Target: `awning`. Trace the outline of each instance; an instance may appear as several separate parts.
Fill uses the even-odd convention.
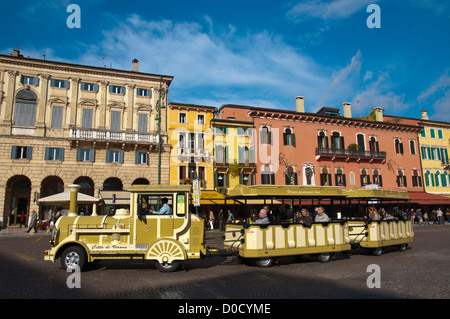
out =
[[[377,189],[355,189],[350,188],[342,190],[348,199],[368,200],[379,201],[391,201],[400,200],[405,201],[409,200],[408,192],[404,191],[383,190]]]
[[[433,194],[425,192],[408,192],[409,196],[411,200],[411,203],[423,205],[450,205],[450,198],[445,197],[440,195]]]
[[[232,198],[241,198],[262,197],[279,199],[284,198],[303,198],[345,198],[344,194],[340,188],[331,186],[324,187],[320,186],[308,186],[286,185],[279,186],[275,185],[261,185],[249,186],[239,185],[229,191],[229,196]]]
[[[230,204],[234,201],[228,199],[226,195],[223,194],[213,190],[201,190],[200,197],[200,204],[203,205],[224,205],[225,203],[225,199],[227,198],[227,203]],[[191,203],[192,205],[192,201],[191,199]]]
[[[60,193],[57,194],[38,199],[39,204],[40,203],[63,203],[70,202],[70,191],[66,192]],[[96,203],[100,200],[99,199],[79,192],[78,191],[77,200],[80,203]]]

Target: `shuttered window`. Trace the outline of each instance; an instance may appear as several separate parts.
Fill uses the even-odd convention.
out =
[[[143,113],[140,113],[138,117],[138,131],[140,132],[144,132],[144,133],[148,132],[148,115]]]
[[[51,127],[54,128],[62,128],[63,120],[63,107],[61,106],[53,106],[52,109],[52,120]]]
[[[82,128],[92,128],[92,127],[93,109],[83,109],[82,118]]]
[[[119,131],[121,128],[121,112],[117,111],[111,111],[111,130],[115,131]]]

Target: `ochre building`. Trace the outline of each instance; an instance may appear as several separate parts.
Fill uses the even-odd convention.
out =
[[[55,62],[23,57],[17,50],[11,55],[0,55],[0,175],[0,218],[5,226],[18,224],[20,214],[40,209],[38,199],[68,190],[68,185],[75,183],[81,185],[80,192],[96,197],[102,197],[102,192],[125,190],[133,184],[146,184],[169,183],[169,156],[170,148],[167,131],[167,95],[173,76],[140,73],[138,60],[130,61],[130,71]],[[159,151],[159,135],[161,139],[161,151]],[[157,105],[166,106],[158,110]]]

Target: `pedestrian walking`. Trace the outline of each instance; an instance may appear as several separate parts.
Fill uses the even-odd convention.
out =
[[[215,217],[213,211],[211,210],[209,214],[209,219],[210,229],[214,229],[215,219]]]
[[[28,230],[26,232],[28,233],[32,230],[30,229],[34,229],[34,233],[37,233],[37,224],[38,218],[37,214],[35,210],[33,210],[29,226]]]

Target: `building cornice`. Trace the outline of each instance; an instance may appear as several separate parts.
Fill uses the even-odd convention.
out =
[[[51,71],[59,71],[82,74],[98,76],[103,76],[111,78],[123,78],[146,81],[158,81],[162,80],[168,87],[173,80],[174,76],[161,75],[138,72],[114,69],[103,68],[69,63],[35,59],[31,58],[19,57],[3,55],[0,55],[0,64],[5,64],[9,66],[14,66],[38,69],[44,69],[48,72]],[[12,67],[8,67],[9,70]]]

